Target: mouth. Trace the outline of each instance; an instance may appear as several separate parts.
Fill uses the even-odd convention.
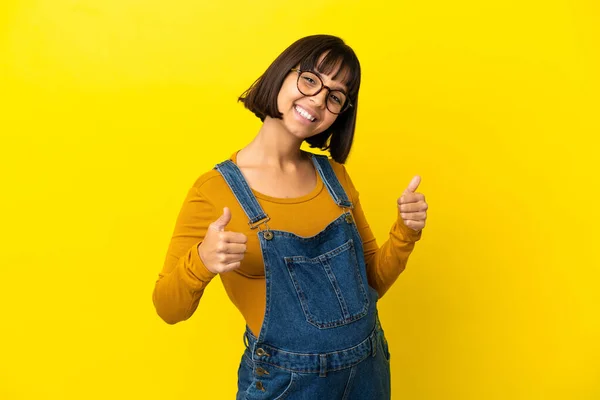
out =
[[[299,105],[295,105],[294,108],[297,114],[309,122],[314,122],[318,119],[315,117],[307,111],[300,106]]]

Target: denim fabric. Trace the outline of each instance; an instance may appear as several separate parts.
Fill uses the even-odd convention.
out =
[[[390,399],[389,353],[386,340],[377,316],[377,292],[368,285],[362,242],[349,209],[353,207],[336,176],[327,157],[313,154],[312,160],[333,200],[341,208],[341,214],[313,237],[302,237],[290,232],[270,229],[267,217],[239,169],[230,159],[215,166],[222,175],[247,215],[250,226],[256,229],[264,262],[266,285],[266,309],[259,337],[255,337],[247,327],[244,336],[246,348],[239,367],[237,400],[270,399],[362,399],[369,400]]]

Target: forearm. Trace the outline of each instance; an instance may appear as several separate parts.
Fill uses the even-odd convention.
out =
[[[185,254],[181,257],[170,271],[159,274],[159,278],[156,282],[152,297],[154,305],[158,315],[167,323],[172,324],[188,319],[195,311],[203,294],[206,287],[215,275],[206,269],[198,255],[196,244]]]
[[[365,260],[367,265],[367,275],[370,286],[377,290],[380,298],[386,293],[406,267],[409,257],[413,250],[416,242],[421,238],[421,232],[416,232],[405,226],[399,217],[391,227],[388,238],[369,258]]]

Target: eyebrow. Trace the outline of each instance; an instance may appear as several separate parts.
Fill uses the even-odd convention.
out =
[[[330,88],[333,90],[339,91],[347,95],[348,95],[347,90],[340,86],[336,85],[336,86]],[[316,67],[314,70],[314,72],[318,74],[321,79],[322,81],[323,79],[323,77],[321,72],[317,71]],[[329,86],[328,84],[327,86]]]

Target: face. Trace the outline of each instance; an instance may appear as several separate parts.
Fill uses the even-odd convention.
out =
[[[290,71],[283,83],[277,98],[278,109],[282,114],[282,118],[281,122],[290,133],[302,140],[323,132],[331,126],[335,121],[338,115],[331,113],[326,106],[326,102],[330,92],[324,87],[320,92],[313,96],[305,96],[298,89],[297,84],[299,72],[294,71]],[[333,90],[342,90],[347,93],[347,87],[340,81],[345,75],[341,73],[337,80],[332,80],[332,76],[335,76],[336,69],[328,75],[312,71],[321,77],[324,85],[329,87]]]

